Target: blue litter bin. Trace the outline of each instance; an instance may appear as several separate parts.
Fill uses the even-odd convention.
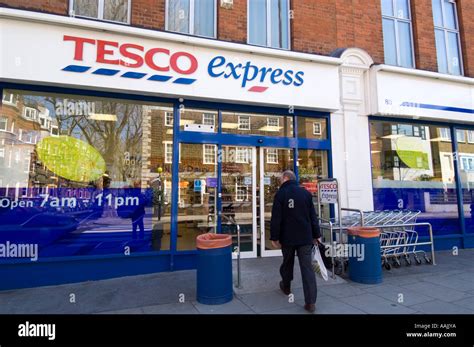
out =
[[[365,284],[372,284],[381,283],[383,278],[382,275],[380,237],[380,230],[373,227],[354,227],[348,229],[349,261],[349,277],[352,281]]]
[[[198,236],[196,241],[198,254],[197,265],[197,302],[208,305],[217,305],[227,303],[233,299],[232,260],[232,239],[230,235],[207,233]]]

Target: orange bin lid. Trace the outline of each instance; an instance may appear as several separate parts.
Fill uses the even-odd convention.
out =
[[[224,234],[206,233],[207,234],[198,235],[196,239],[196,244],[197,248],[202,249],[208,249],[223,248],[232,245],[232,239],[231,235]]]
[[[379,237],[380,235],[380,229],[379,229],[375,227],[350,227],[352,228],[348,228],[348,234],[351,235],[358,236],[364,238],[372,238]]]

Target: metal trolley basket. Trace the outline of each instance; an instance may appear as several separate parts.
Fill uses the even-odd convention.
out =
[[[380,229],[381,233],[380,237],[381,249],[381,264],[385,269],[390,270],[392,266],[397,268],[401,266],[402,260],[409,267],[412,263],[412,258],[418,266],[424,259],[427,264],[435,264],[433,236],[431,224],[427,223],[416,223],[416,220],[421,211],[415,210],[395,210],[373,211],[364,211],[340,207],[338,195],[337,200],[339,220],[327,220],[320,218],[320,228],[325,242],[331,244],[331,250],[330,255],[332,259],[333,269],[333,276],[341,274],[346,271],[348,260],[347,248],[344,247],[348,242],[347,232],[348,228],[358,226],[376,227]],[[414,230],[418,227],[423,227],[428,228],[429,234],[429,241],[420,242],[418,231]],[[428,256],[424,250],[419,249],[420,246],[431,246],[431,257]],[[320,182],[331,181],[335,181],[337,185],[337,180],[333,179],[327,179]],[[343,212],[349,212],[349,215],[342,216]],[[319,212],[321,203],[318,200]],[[337,248],[339,252],[335,251]]]

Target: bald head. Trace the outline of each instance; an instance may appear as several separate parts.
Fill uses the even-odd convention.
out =
[[[281,183],[284,183],[291,180],[296,180],[296,176],[294,172],[290,170],[287,170],[283,172],[281,178]]]

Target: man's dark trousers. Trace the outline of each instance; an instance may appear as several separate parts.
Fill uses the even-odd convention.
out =
[[[306,304],[316,304],[317,292],[316,277],[312,265],[312,245],[294,246],[288,246],[282,245],[283,262],[280,268],[280,272],[283,282],[284,288],[290,288],[293,277],[295,255],[295,251],[298,256],[302,278],[304,295]]]

